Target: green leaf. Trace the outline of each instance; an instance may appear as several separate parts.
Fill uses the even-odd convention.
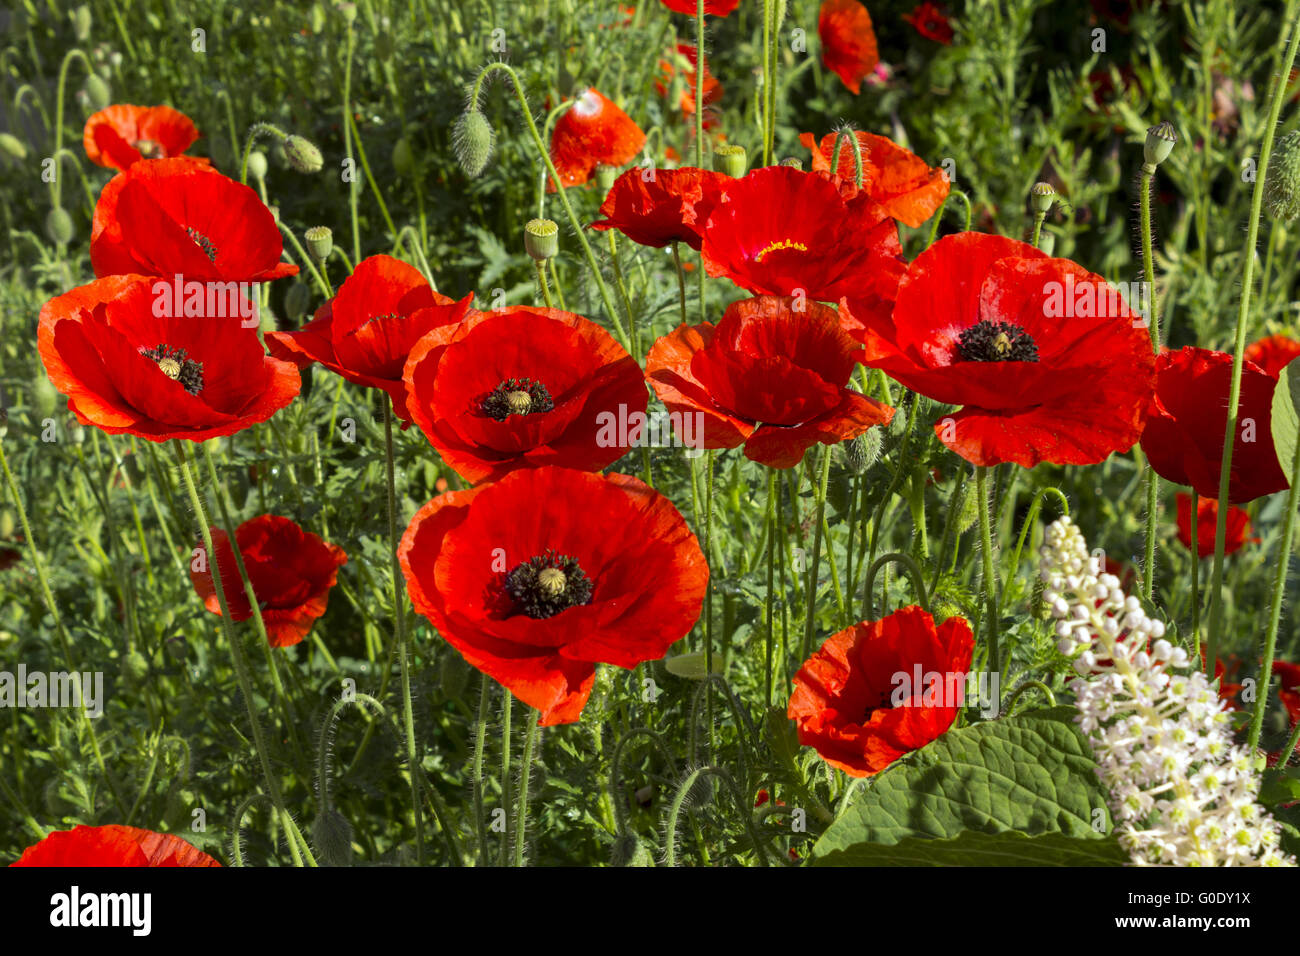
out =
[[[1128,857],[1115,838],[1093,839],[1070,837],[1058,832],[1049,832],[1032,836],[1019,832],[984,833],[969,830],[949,839],[909,837],[895,844],[860,844],[815,858],[811,865],[824,866],[1091,866],[1119,866],[1128,863]]]
[[[1297,411],[1300,407],[1300,366],[1294,360],[1281,370],[1273,395],[1271,413],[1271,432],[1278,460],[1286,470],[1294,459],[1298,436],[1300,436],[1300,415]]]
[[[823,835],[813,849],[814,858],[840,853],[868,844],[894,845],[910,838],[952,839],[967,829],[993,834],[1014,829],[1032,835],[1055,832],[1078,838],[1095,839],[1101,835],[1093,826],[1095,810],[1103,833],[1111,830],[1104,792],[1097,779],[1091,749],[1071,721],[1074,708],[1060,707],[988,722],[948,732],[910,757],[906,763],[881,775]]]

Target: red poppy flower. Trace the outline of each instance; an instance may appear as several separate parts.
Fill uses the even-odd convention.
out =
[[[900,757],[933,741],[950,727],[964,702],[966,675],[970,668],[974,642],[969,624],[961,617],[950,617],[936,629],[932,616],[919,607],[910,605],[880,620],[859,623],[828,638],[795,675],[787,716],[795,721],[800,744],[814,747],[826,762],[856,778],[879,773]]]
[[[726,17],[736,9],[739,4],[739,0],[705,0],[704,11],[706,15],[711,16]],[[698,11],[697,0],[662,0],[663,4],[672,11],[696,17]]]
[[[867,201],[846,202],[833,185],[821,177],[789,167],[759,168],[727,184],[725,201],[715,208],[705,227],[701,251],[709,276],[727,276],[737,285],[757,295],[802,295],[821,302],[881,295],[890,300],[904,269],[896,225],[881,206]]]
[[[563,113],[557,121],[552,134],[550,155],[564,187],[586,183],[597,165],[621,166],[635,157],[645,144],[646,136],[626,113],[594,88],[588,88],[577,96],[574,105]],[[548,178],[548,191],[555,191],[554,182]]]
[[[584,317],[558,310],[518,307],[480,314],[450,331],[436,330],[416,344],[405,367],[409,410],[415,422],[451,468],[471,483],[498,479],[515,468],[556,465],[598,472],[624,455],[630,446],[628,422],[643,419],[648,399],[640,366],[606,331]]]
[[[329,591],[336,583],[338,570],[348,559],[342,548],[325,542],[284,516],[264,515],[243,522],[236,530],[236,540],[261,611],[271,647],[286,647],[300,643],[327,609]],[[245,621],[253,615],[228,538],[223,529],[214,528],[212,532],[227,604],[233,621]],[[222,614],[210,568],[206,564],[198,571],[192,561],[190,573],[192,584],[210,613]]]
[[[823,0],[819,15],[819,34],[822,46],[822,62],[827,69],[837,74],[850,92],[856,95],[860,92],[861,81],[873,72],[879,60],[876,37],[868,10],[859,0]]]
[[[36,844],[27,848],[11,867],[220,867],[220,863],[179,837],[127,826],[113,824],[102,826],[79,825],[69,831],[54,831]]]
[[[1250,344],[1246,348],[1243,354],[1244,359],[1255,364],[1268,374],[1277,378],[1283,368],[1300,355],[1300,342],[1283,335],[1273,335]]]
[[[863,175],[861,191],[872,201],[881,205],[887,215],[915,229],[928,220],[943,203],[951,187],[943,169],[930,167],[919,157],[885,137],[861,131],[854,132],[862,158]],[[800,135],[800,143],[811,150],[812,172],[834,180],[845,200],[850,200],[859,194],[852,145],[846,141],[841,148],[837,171],[830,170],[835,151],[836,134],[828,134],[818,143],[811,132]]]
[[[91,115],[84,126],[83,143],[88,159],[96,165],[123,170],[143,159],[167,158],[180,155],[194,143],[199,134],[193,122],[184,114],[166,105],[147,107],[116,103]]]
[[[954,32],[947,18],[937,6],[929,2],[924,2],[914,8],[912,12],[903,19],[912,25],[920,34],[926,38],[945,45],[951,45],[954,36]]]
[[[274,216],[251,188],[225,177],[204,162],[187,156],[137,163],[114,177],[102,190],[93,218],[90,253],[95,275],[137,274],[225,282],[263,282],[297,274],[298,266],[280,260],[284,246]]]
[[[300,389],[300,377],[293,365],[265,355],[255,327],[245,327],[240,319],[203,315],[156,315],[161,298],[152,291],[165,280],[125,274],[99,279],[48,301],[39,313],[38,349],[51,383],[68,398],[68,406],[83,425],[93,425],[110,434],[129,433],[155,442],[180,437],[196,441],[231,434],[265,420],[290,403]]]
[[[861,351],[843,329],[836,308],[770,295],[732,302],[719,324],[682,325],[653,344],[647,359],[647,377],[658,396],[684,425],[702,421],[702,434],[695,432],[687,443],[702,448],[729,448],[744,444],[747,458],[772,467],[789,468],[799,463],[812,443],[833,444],[859,435],[873,425],[889,423],[895,410],[846,387]]]
[[[362,260],[332,298],[319,308],[311,321],[295,332],[266,332],[267,345],[273,355],[296,363],[301,369],[315,361],[357,385],[382,389],[390,396],[397,419],[409,422],[403,369],[416,342],[433,329],[457,324],[468,314],[472,294],[457,302],[434,291],[417,268],[387,255],[375,255]]]
[[[688,167],[679,169],[629,169],[615,181],[600,208],[605,219],[592,223],[592,228],[603,231],[614,227],[638,244],[657,247],[680,241],[697,250],[701,246],[703,228],[714,208],[725,199],[727,186],[733,180],[721,173]]]
[[[1218,502],[1212,498],[1200,497],[1197,503],[1197,524],[1198,554],[1202,557],[1214,554],[1218,511]],[[1259,538],[1248,538],[1251,529],[1248,514],[1244,509],[1229,505],[1227,518],[1225,554],[1232,554],[1241,548],[1248,541],[1258,544]],[[1181,543],[1190,550],[1192,538],[1191,515],[1192,497],[1180,491],[1176,496],[1178,536]]]
[[[1272,665],[1272,671],[1279,677],[1280,683],[1278,692],[1280,700],[1287,712],[1292,723],[1300,720],[1300,665],[1284,661],[1275,660]]]
[[[913,261],[899,287],[891,322],[867,316],[861,336],[867,348],[862,363],[881,369],[907,387],[937,401],[966,407],[934,424],[941,441],[968,461],[980,466],[1011,462],[1030,468],[1044,460],[1060,464],[1093,464],[1136,443],[1153,393],[1153,359],[1148,331],[1137,322],[1114,287],[1069,260],[1050,258],[1028,244],[998,236],[964,233],[941,239]]]
[[[635,478],[544,467],[515,471],[495,483],[441,495],[422,507],[408,527],[398,551],[413,604],[470,663],[541,713],[541,725],[577,722],[591,691],[597,662],[630,668],[643,661],[660,659],[671,645],[687,633],[699,617],[709,574],[700,546],[671,501]]]
[[[1224,432],[1233,358],[1230,354],[1186,346],[1178,351],[1163,351],[1156,362],[1156,397],[1140,442],[1152,468],[1167,481],[1193,487],[1202,497],[1218,498]],[[1290,487],[1274,451],[1271,433],[1271,405],[1276,378],[1247,361],[1243,364],[1238,411],[1238,428],[1234,440],[1227,501],[1238,505]]]
[[[696,85],[698,69],[696,45],[680,42],[675,46],[675,56],[685,61],[689,68],[681,71],[687,85],[679,97],[679,108],[686,117],[693,117],[695,110]],[[720,83],[710,72],[706,58],[703,70],[704,77],[701,95],[703,104],[706,108],[720,100],[724,91]],[[671,81],[678,69],[678,64],[672,59],[659,59],[660,76],[655,81],[656,92],[661,96],[668,95]],[[706,130],[717,125],[718,121],[711,111],[707,110],[702,124]]]

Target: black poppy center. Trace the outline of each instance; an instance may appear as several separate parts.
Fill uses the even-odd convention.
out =
[[[1020,326],[1010,323],[983,320],[962,332],[957,341],[957,352],[962,361],[996,362],[1013,361],[1038,362],[1039,358],[1036,344],[1030,335]]]
[[[544,553],[521,563],[506,575],[505,591],[513,600],[519,612],[535,619],[549,618],[571,607],[590,604],[594,586],[574,558],[549,549]]]
[[[553,399],[546,387],[539,381],[527,378],[511,378],[502,382],[482,400],[480,407],[483,413],[497,421],[503,421],[511,415],[524,415],[551,411],[554,407]]]
[[[217,255],[217,249],[215,243],[210,239],[192,227],[186,226],[186,232],[207,256],[211,262],[215,262]]]
[[[163,157],[163,148],[161,144],[156,141],[147,138],[143,138],[132,142],[133,148],[140,153],[141,157],[145,159],[153,159]]]
[[[198,395],[204,387],[202,363],[188,358],[185,349],[173,348],[161,343],[154,349],[140,349],[140,354],[154,361],[162,372],[170,378],[179,382],[192,395]]]

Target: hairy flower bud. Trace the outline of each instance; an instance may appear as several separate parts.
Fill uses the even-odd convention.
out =
[[[458,161],[468,177],[475,178],[481,174],[486,167],[493,151],[494,141],[494,133],[486,117],[476,107],[462,114],[458,119],[453,129],[453,145]]]
[[[1300,131],[1293,131],[1280,139],[1270,158],[1264,190],[1264,201],[1269,214],[1276,219],[1293,220],[1300,216]]]
[[[351,825],[338,810],[331,808],[322,811],[316,818],[312,827],[312,838],[322,862],[328,866],[350,866],[352,861],[352,840],[353,830]]]
[[[254,150],[250,152],[248,160],[248,171],[251,176],[259,180],[264,179],[268,169],[268,165],[266,156],[261,150]]]
[[[45,222],[46,234],[53,242],[65,244],[73,238],[73,225],[70,215],[61,207],[54,207],[48,213]]]
[[[286,159],[291,167],[297,172],[308,174],[317,172],[323,167],[323,157],[319,150],[314,144],[302,137],[291,133],[283,142],[283,148]]]
[[[111,89],[102,77],[95,73],[91,73],[87,77],[84,87],[91,107],[94,111],[99,111],[108,107],[112,101]]]

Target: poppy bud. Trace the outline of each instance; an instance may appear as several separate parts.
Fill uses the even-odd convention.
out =
[[[745,175],[747,163],[747,153],[743,146],[735,144],[728,144],[717,147],[713,155],[713,165],[714,171],[721,172],[734,178],[739,178]]]
[[[611,865],[621,867],[648,867],[654,864],[649,850],[634,833],[626,833],[616,838],[611,849]]]
[[[86,78],[85,89],[91,108],[95,111],[103,110],[111,104],[111,92],[106,82],[98,74],[92,73]]]
[[[342,16],[346,24],[350,25],[355,22],[357,15],[356,3],[348,1],[337,4],[337,9]]]
[[[598,188],[603,193],[608,193],[613,186],[618,174],[618,168],[609,164],[601,163],[596,166],[595,173],[595,177]]]
[[[392,164],[397,171],[404,175],[408,175],[415,169],[415,161],[410,142],[406,137],[400,137],[395,144],[391,156]]]
[[[525,248],[529,256],[538,261],[543,261],[554,258],[558,252],[558,226],[554,221],[547,219],[533,219],[526,224],[524,232]]]
[[[267,159],[264,153],[259,150],[254,150],[249,154],[248,165],[248,171],[250,175],[259,180],[264,179],[268,169]]]
[[[480,175],[485,168],[492,154],[494,139],[493,130],[483,113],[475,107],[462,114],[458,119],[453,129],[453,145],[458,161],[468,177],[475,178]]]
[[[879,429],[871,428],[866,432],[854,438],[842,443],[845,450],[848,468],[855,475],[863,474],[872,467],[878,458],[881,450],[881,437]]]
[[[318,148],[303,137],[292,134],[284,139],[283,148],[286,159],[292,168],[298,172],[308,174],[317,172],[323,167],[323,158]]]
[[[92,19],[91,12],[88,6],[82,5],[75,8],[70,15],[75,36],[78,42],[85,42],[90,36],[92,25]]]
[[[295,282],[288,289],[285,299],[285,308],[286,314],[290,319],[298,320],[305,314],[310,306],[311,291],[303,282]]]
[[[781,161],[780,165],[786,167],[791,167],[803,171],[803,166],[802,161],[797,158],[791,157]]]
[[[1177,141],[1177,134],[1172,124],[1166,120],[1148,129],[1144,146],[1144,156],[1145,162],[1142,170],[1149,175],[1154,173],[1155,167],[1164,161],[1170,154]]]
[[[312,838],[321,859],[327,866],[350,866],[352,861],[352,826],[336,809],[330,808],[322,811],[316,818],[312,827]]]
[[[1270,159],[1264,191],[1264,201],[1270,215],[1275,219],[1292,220],[1300,216],[1300,132],[1291,132],[1281,138]]]
[[[772,751],[782,763],[791,765],[800,751],[800,746],[795,725],[788,717],[786,707],[774,706],[768,710],[765,720],[765,738]]]
[[[1030,201],[1033,211],[1039,215],[1044,215],[1049,212],[1056,198],[1056,192],[1050,184],[1045,182],[1038,182],[1032,187]]]
[[[664,664],[669,673],[675,676],[695,680],[703,680],[707,675],[705,655],[700,652],[693,652],[664,659]],[[719,655],[714,657],[713,664],[713,673],[718,674],[723,673],[723,665]]]
[[[321,225],[308,228],[304,234],[308,251],[317,262],[322,262],[328,258],[332,250],[332,231],[329,227]]]
[[[70,215],[61,207],[53,207],[47,215],[45,225],[47,235],[54,243],[65,244],[73,238],[73,225]]]
[[[442,692],[449,699],[459,699],[467,687],[470,675],[470,667],[459,653],[454,650],[450,650],[439,657],[439,681]]]
[[[27,153],[26,146],[15,136],[9,133],[0,133],[0,152],[16,161],[20,162],[26,159]]]
[[[5,509],[0,512],[0,540],[11,538],[15,531],[15,520],[12,510]],[[4,411],[0,409],[0,421],[2,421],[5,415]],[[0,424],[0,429],[6,428],[6,425]]]
[[[39,418],[51,417],[54,413],[60,394],[56,388],[46,375],[39,375],[33,387],[35,405]]]
[[[149,661],[139,650],[133,650],[124,660],[122,664],[122,675],[128,685],[135,688],[141,687],[149,674]]]

